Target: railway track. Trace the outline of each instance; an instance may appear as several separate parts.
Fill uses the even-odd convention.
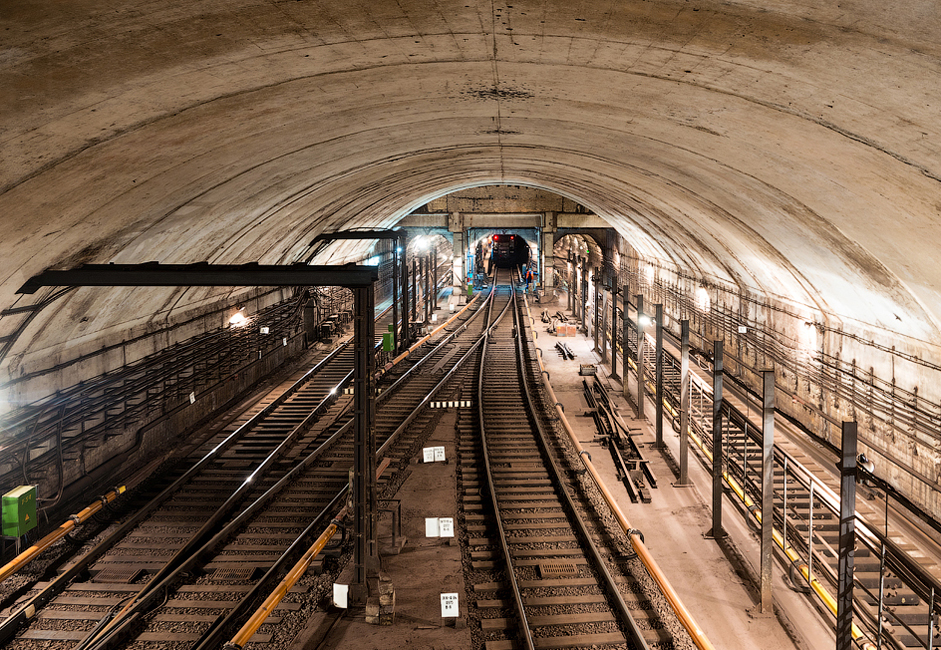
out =
[[[939,647],[941,641],[938,618],[941,613],[941,569],[920,547],[907,540],[907,533],[897,530],[887,512],[858,497],[854,570],[855,622],[854,637],[863,648],[889,647],[898,650]],[[819,606],[834,615],[837,580],[839,524],[839,477],[823,466],[837,462],[835,456],[820,445],[796,443],[799,433],[786,436],[776,435],[774,455],[774,524],[776,548],[789,569],[789,577],[795,588],[820,595]],[[728,382],[722,411],[727,480],[742,516],[756,525],[763,515],[756,505],[761,499],[761,440],[760,409],[751,405],[744,390]],[[711,471],[712,418],[711,368],[703,357],[700,368],[691,364],[690,415],[691,439]],[[675,431],[679,432],[680,365],[677,341],[666,335],[664,351],[664,411],[672,418]],[[649,392],[655,395],[655,353],[649,341],[645,348],[645,376]],[[631,327],[628,339],[631,360],[636,358],[636,335]],[[789,428],[791,424],[777,417],[776,429]],[[935,546],[926,537],[920,544]],[[869,486],[872,496],[881,492]]]
[[[463,436],[461,451],[461,482],[465,491],[464,510],[477,611],[486,650],[509,650],[513,648],[621,647],[672,647],[672,640],[651,608],[650,602],[624,562],[625,549],[609,541],[605,529],[579,486],[578,475],[569,468],[560,444],[547,440],[545,416],[532,403],[528,365],[517,333],[521,331],[513,288],[501,286],[496,300],[507,304],[508,310],[487,341],[482,359],[476,417],[458,419]],[[480,445],[471,443],[471,434],[479,435]]]
[[[281,395],[232,432],[225,431],[198,450],[209,453],[142,510],[50,585],[42,585],[0,625],[8,641],[23,622],[31,623],[8,647],[36,647],[105,648],[122,647],[134,639],[136,644],[173,643],[185,647],[214,647],[228,628],[239,623],[254,599],[282,573],[289,561],[336,507],[347,488],[348,472],[353,456],[349,397],[342,396],[342,386],[350,380],[352,362],[341,349]],[[481,336],[466,322],[475,320],[471,310],[431,352],[410,356],[408,369],[382,389],[376,434],[384,454],[404,465],[422,442],[418,439],[436,414],[425,406],[447,381],[453,367]],[[267,621],[269,625],[280,622],[276,612]],[[251,504],[236,514],[240,503]]]

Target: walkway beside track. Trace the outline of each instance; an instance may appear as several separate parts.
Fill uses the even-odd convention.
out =
[[[691,450],[689,470],[693,488],[673,488],[674,477],[662,454],[652,449],[654,438],[653,422],[635,420],[632,406],[623,398],[620,382],[608,378],[608,367],[602,366],[591,339],[582,336],[559,338],[547,332],[549,325],[537,319],[544,308],[552,315],[558,310],[572,318],[562,305],[550,306],[531,305],[540,348],[554,389],[573,428],[633,525],[643,532],[646,543],[687,607],[715,646],[728,650],[753,650],[757,648],[831,650],[834,643],[832,623],[815,609],[806,597],[791,590],[786,583],[786,568],[777,562],[772,585],[778,617],[762,616],[757,612],[758,592],[740,572],[759,574],[757,531],[747,527],[727,496],[723,522],[729,535],[725,549],[703,535],[711,528],[711,477]],[[640,444],[659,485],[650,491],[652,503],[632,503],[617,474],[609,452],[597,441],[593,418],[581,416],[590,409],[583,395],[583,380],[592,378],[579,376],[580,364],[593,364],[626,425],[640,433],[633,438]],[[663,438],[678,459],[678,435],[667,424]],[[564,361],[554,348],[557,342],[565,342],[577,358]],[[644,412],[655,413],[653,401],[649,397]]]

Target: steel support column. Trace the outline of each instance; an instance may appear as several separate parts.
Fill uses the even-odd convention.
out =
[[[354,289],[355,310],[354,317],[354,375],[353,379],[355,428],[354,433],[354,472],[353,483],[354,517],[354,558],[353,595],[357,603],[364,603],[367,593],[367,579],[378,572],[378,559],[376,535],[376,515],[377,511],[376,494],[375,461],[376,447],[374,421],[373,358],[372,350],[375,338],[374,313],[374,293],[371,287]]]
[[[582,301],[581,305],[582,311],[582,331],[588,334],[588,308],[588,260],[582,260],[582,274]]]
[[[592,275],[592,283],[594,286],[594,295],[593,316],[592,321],[594,352],[602,357],[602,352],[599,348],[600,334],[600,329],[599,325],[601,321],[600,307],[601,303],[601,289],[599,269],[595,268]]]
[[[408,284],[407,243],[407,238],[403,235],[398,242],[398,251],[400,255],[400,269],[402,288],[401,292],[402,296],[402,303],[400,329],[400,333],[398,337],[398,352],[404,352],[408,346],[409,311]]]
[[[625,285],[622,289],[622,363],[623,370],[622,375],[622,392],[623,396],[626,400],[630,400],[629,381],[629,362],[630,358],[629,339],[629,335],[631,327],[631,322],[629,318],[629,286]]]
[[[850,650],[854,647],[852,635],[853,611],[853,586],[855,527],[855,510],[857,434],[857,422],[842,423],[842,435],[840,471],[841,480],[840,501],[840,517],[838,551],[838,572],[836,642],[836,650]]]
[[[399,311],[398,296],[399,274],[399,260],[398,247],[393,245],[392,295],[392,309],[393,323],[392,327],[393,337],[393,350],[397,352],[400,348],[400,338],[397,330],[399,321],[398,317]]]
[[[617,342],[618,327],[617,318],[617,297],[619,293],[616,277],[612,279],[611,296],[611,323],[612,327],[611,332],[611,373],[612,377],[617,377],[617,357],[618,359]]]
[[[412,265],[411,298],[411,307],[409,320],[412,321],[416,320],[417,316],[417,301],[418,297],[417,290],[417,284],[419,259],[413,256]]]
[[[773,531],[773,478],[774,474],[773,461],[774,445],[775,375],[773,370],[766,370],[762,372],[763,384],[762,421],[762,460],[761,507],[760,578],[760,611],[766,615],[773,612],[772,589]]]
[[[636,397],[637,419],[644,420],[644,401],[645,397],[644,374],[644,358],[645,336],[644,325],[642,321],[643,305],[643,295],[639,294],[635,296],[636,304],[636,330],[637,338],[636,359],[635,357],[637,384]]]
[[[655,304],[655,320],[656,332],[655,339],[656,343],[655,350],[655,370],[656,400],[655,411],[656,415],[655,434],[655,448],[660,449],[664,448],[663,437],[663,357],[663,304]]]
[[[690,333],[688,320],[681,320],[681,357],[680,420],[679,459],[680,473],[676,486],[689,486],[688,465],[689,455],[688,451],[689,443],[689,419],[690,399],[689,352],[690,344],[689,339]]]
[[[706,537],[718,538],[726,536],[722,524],[723,467],[723,446],[722,407],[723,395],[722,391],[723,373],[723,341],[717,339],[714,344],[712,431],[713,443],[713,470],[712,511],[713,519],[712,528]]]
[[[438,290],[438,271],[437,248],[434,248],[431,253],[432,277],[430,301],[430,313],[434,313],[437,309],[438,303],[438,298],[437,294]]]

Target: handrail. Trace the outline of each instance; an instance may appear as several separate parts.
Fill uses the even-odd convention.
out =
[[[696,646],[701,650],[715,650],[705,633],[685,606],[645,545],[642,535],[637,529],[633,528],[596,470],[587,453],[581,445],[568,421],[548,379],[548,374],[542,361],[542,355],[537,355],[543,384],[549,393],[550,402],[555,404],[555,410],[578,455],[580,460],[592,478],[619,525],[627,536],[633,548],[651,576],[657,583],[677,617],[690,636]],[[532,319],[528,300],[524,300],[528,316]]]

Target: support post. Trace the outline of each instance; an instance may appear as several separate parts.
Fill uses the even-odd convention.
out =
[[[401,265],[400,269],[402,284],[402,302],[400,330],[400,334],[398,338],[399,352],[404,352],[408,346],[408,332],[409,324],[408,307],[409,303],[408,298],[408,276],[407,253],[407,236],[403,233],[398,241]]]
[[[393,336],[393,350],[398,351],[400,348],[399,334],[396,329],[399,322],[398,316],[399,312],[398,295],[398,291],[399,279],[398,275],[399,269],[398,265],[399,261],[398,252],[398,248],[395,241],[393,245],[392,255],[393,259],[392,280],[392,310],[393,324],[392,328]]]
[[[688,465],[689,455],[688,451],[689,443],[689,420],[690,398],[689,361],[690,335],[689,320],[681,320],[681,373],[680,422],[679,456],[680,474],[676,486],[689,486]]]
[[[410,315],[410,320],[412,321],[416,320],[417,312],[417,287],[418,269],[419,259],[417,257],[413,257],[412,268],[411,297],[412,296]]]
[[[636,365],[637,389],[636,393],[637,403],[637,419],[644,420],[644,400],[645,396],[644,375],[644,358],[645,336],[644,325],[642,321],[643,305],[643,295],[639,294],[635,296],[636,304],[636,326],[637,342],[636,357],[635,361]]]
[[[433,248],[431,254],[432,258],[432,278],[433,280],[431,286],[430,304],[431,313],[433,313],[437,310],[438,302],[438,273],[437,252],[437,248]]]
[[[630,398],[629,386],[628,383],[630,351],[629,346],[629,335],[631,327],[629,316],[629,286],[625,285],[622,290],[622,365],[623,369],[622,378],[622,392],[623,396],[626,400]]]
[[[712,528],[706,536],[718,539],[725,536],[722,523],[723,467],[723,445],[722,406],[723,396],[722,392],[723,372],[723,341],[717,339],[714,343],[713,385],[713,419],[712,426],[713,448],[713,471],[712,509],[713,519]]]
[[[355,310],[354,317],[354,416],[355,420],[354,447],[355,451],[353,485],[354,517],[354,572],[351,595],[357,604],[365,603],[368,592],[367,579],[378,573],[378,559],[376,533],[376,519],[377,505],[376,498],[375,457],[376,451],[374,422],[373,357],[372,350],[374,343],[374,293],[372,287],[354,289]]]
[[[655,412],[656,416],[655,433],[655,443],[654,448],[659,449],[664,448],[663,437],[663,320],[663,304],[655,304],[655,339],[656,343],[655,350],[655,371],[656,399]]]
[[[588,333],[588,324],[586,319],[588,318],[588,266],[588,260],[582,260],[581,268],[582,266],[582,300],[581,304],[582,312],[582,331]]]
[[[773,468],[775,395],[774,370],[766,370],[762,372],[763,382],[762,427],[762,482],[761,515],[760,572],[760,612],[768,615],[773,612],[772,589],[773,531]]]
[[[423,276],[422,278],[424,282],[424,315],[423,320],[426,324],[430,319],[430,308],[431,298],[430,293],[431,271],[431,264],[432,260],[430,252],[426,254],[424,261],[425,266]]]
[[[612,279],[611,296],[611,323],[612,327],[611,332],[611,376],[617,377],[617,362],[618,358],[617,343],[618,326],[617,319],[617,297],[619,292],[616,277]]]
[[[842,422],[842,435],[840,471],[841,480],[840,501],[840,519],[838,553],[838,571],[836,645],[836,650],[852,650],[854,645],[852,635],[853,611],[853,586],[855,527],[856,455],[857,451],[857,422]]]
[[[601,295],[601,286],[599,269],[595,268],[593,271],[592,280],[594,287],[593,324],[593,340],[595,353],[603,357],[603,353],[599,347],[601,337],[600,334],[601,313],[600,315]]]

